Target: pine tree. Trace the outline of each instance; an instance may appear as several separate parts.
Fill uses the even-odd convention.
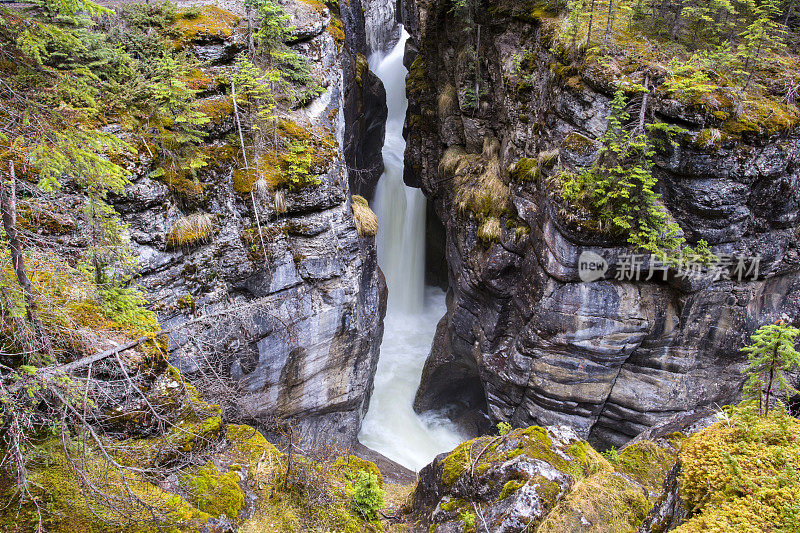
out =
[[[568,14],[562,26],[560,36],[563,41],[570,43],[570,49],[575,53],[577,46],[577,40],[586,17],[586,11],[585,0],[569,0],[567,6]]]
[[[741,34],[742,42],[740,46],[740,54],[745,58],[744,71],[748,73],[745,88],[750,84],[760,57],[770,53],[777,53],[785,50],[786,46],[784,40],[786,27],[776,20],[780,12],[780,0],[762,0],[755,8],[756,17]]]
[[[756,401],[765,416],[769,413],[771,395],[779,391],[798,392],[788,383],[785,372],[800,369],[800,355],[794,346],[800,330],[787,324],[783,320],[779,320],[774,323],[760,327],[751,338],[753,342],[742,349],[748,356],[748,365],[743,372],[748,376],[743,391],[747,398]]]
[[[155,60],[151,77],[142,86],[133,103],[136,107],[133,113],[140,138],[153,140],[159,151],[159,166],[155,172],[155,176],[172,175],[187,171],[193,174],[198,169],[206,165],[206,154],[201,150],[200,143],[205,134],[198,127],[210,121],[208,117],[197,109],[196,91],[188,88],[183,80],[189,73],[189,64],[169,54]]]

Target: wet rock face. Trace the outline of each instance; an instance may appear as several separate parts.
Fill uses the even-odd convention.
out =
[[[374,238],[362,238],[357,232],[349,200],[348,176],[344,162],[345,82],[341,67],[345,52],[328,28],[334,17],[327,9],[286,8],[293,18],[295,50],[310,58],[314,74],[325,92],[302,108],[292,111],[281,134],[301,135],[311,129],[317,138],[325,138],[324,167],[319,184],[297,189],[258,191],[239,175],[230,153],[239,148],[226,145],[226,135],[236,133],[230,108],[209,125],[208,145],[211,161],[198,175],[199,188],[187,183],[184,188],[147,177],[149,161],[142,159],[127,195],[116,205],[130,227],[132,245],[142,269],[140,281],[166,329],[174,330],[170,337],[170,359],[187,375],[229,409],[228,417],[248,420],[266,429],[281,421],[292,421],[295,435],[312,444],[334,442],[345,447],[354,443],[368,405],[382,337],[386,295],[385,283],[378,268]],[[210,214],[211,233],[204,239],[178,247],[168,245],[167,235],[179,219],[195,213]],[[241,41],[242,22],[232,34],[212,44],[225,48]],[[212,78],[227,56],[216,56],[203,70]],[[211,94],[210,102],[227,102],[225,96]],[[212,85],[205,94],[220,91]],[[190,46],[204,49],[205,42]]]
[[[624,242],[601,238],[569,227],[544,179],[519,179],[512,170],[524,158],[552,162],[571,168],[591,162],[596,153],[596,139],[604,133],[614,85],[593,70],[558,77],[546,29],[534,16],[516,16],[510,2],[498,2],[489,12],[479,8],[470,30],[449,12],[447,2],[406,0],[403,5],[404,24],[410,30],[406,170],[405,182],[422,188],[444,224],[451,304],[436,337],[416,400],[418,408],[442,408],[453,395],[447,375],[481,382],[492,421],[506,420],[518,426],[568,424],[598,446],[618,446],[659,421],[686,410],[735,400],[742,382],[740,370],[746,357],[739,351],[756,328],[785,314],[795,318],[800,300],[799,260],[795,230],[798,220],[798,179],[800,175],[800,137],[794,132],[735,140],[712,147],[697,141],[708,126],[703,115],[657,97],[651,98],[652,119],[679,125],[689,130],[678,146],[659,151],[654,161],[664,204],[691,243],[704,238],[716,253],[761,257],[758,280],[682,279],[674,275],[646,280],[613,279],[629,249]],[[464,188],[469,171],[486,181],[492,168],[497,175],[490,190],[496,208],[472,208]],[[581,282],[577,262],[584,251],[598,254],[609,264],[610,277],[592,282]],[[499,222],[488,239],[485,221],[493,216]]]
[[[380,79],[369,69],[368,56],[375,51],[370,35],[370,24],[376,23],[369,19],[379,7],[383,5],[384,0],[354,0],[341,6],[342,18],[346,28],[345,37],[346,52],[343,58],[343,65],[345,84],[345,113],[344,154],[347,165],[351,191],[371,200],[384,169],[382,151],[385,135],[385,126],[387,115],[386,92]],[[396,27],[392,20],[392,28]]]

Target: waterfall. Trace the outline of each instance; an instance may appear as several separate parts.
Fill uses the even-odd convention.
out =
[[[424,285],[425,200],[421,190],[405,186],[403,179],[405,141],[402,135],[404,121],[408,104],[405,92],[406,70],[403,65],[403,54],[408,35],[404,30],[395,48],[384,58],[372,56],[371,67],[385,85],[388,111],[383,155],[385,170],[377,186],[374,205],[379,223],[379,230],[377,239],[379,263],[386,277],[391,294],[389,301],[389,309],[410,313],[422,312]]]
[[[418,470],[440,453],[450,450],[464,440],[450,421],[440,414],[430,413],[420,416],[414,413],[412,405],[438,321],[445,314],[445,298],[441,289],[424,286],[425,199],[420,190],[406,186],[403,181],[403,164],[405,145],[402,133],[407,107],[405,88],[406,69],[403,65],[403,54],[408,34],[403,30],[399,41],[387,55],[375,54],[370,58],[370,67],[383,82],[386,90],[388,114],[383,152],[385,170],[378,184],[373,206],[379,220],[379,230],[377,239],[379,264],[385,275],[389,291],[388,308],[381,351],[370,408],[364,420],[359,438],[364,445],[411,469]]]

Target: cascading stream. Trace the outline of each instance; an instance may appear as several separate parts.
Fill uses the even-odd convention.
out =
[[[423,366],[430,349],[437,322],[445,314],[445,295],[440,289],[424,286],[425,199],[420,190],[406,186],[403,181],[403,164],[405,145],[402,132],[408,103],[405,92],[405,79],[407,71],[403,65],[403,54],[408,34],[403,30],[399,43],[387,55],[375,54],[370,60],[370,67],[382,81],[386,89],[388,114],[383,152],[385,171],[378,184],[373,207],[379,220],[378,245],[379,264],[385,275],[389,291],[388,308],[381,351],[370,408],[364,420],[359,438],[362,443],[407,468],[418,470],[440,453],[452,449],[464,439],[446,417],[433,414],[417,415],[412,408],[414,396],[420,381]]]

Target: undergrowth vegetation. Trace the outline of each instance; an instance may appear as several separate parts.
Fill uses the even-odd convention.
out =
[[[784,408],[775,409],[764,417],[755,405],[730,409],[726,419],[688,439],[681,450],[682,472],[680,480],[680,490],[690,515],[689,519],[675,530],[679,533],[745,531],[793,532],[800,521],[800,422],[786,413]]]
[[[323,92],[307,59],[287,46],[290,29],[284,8],[269,0],[252,2],[262,24],[253,28],[259,47],[242,52],[232,68],[211,68],[192,53],[198,42],[231,38],[241,18],[211,5],[180,10],[171,2],[120,5],[114,11],[85,0],[44,0],[27,9],[0,7],[0,399],[0,528],[4,531],[198,531],[212,517],[225,515],[238,524],[256,473],[271,470],[257,482],[262,500],[280,493],[300,530],[363,530],[366,522],[354,512],[347,479],[333,469],[323,488],[336,495],[313,507],[294,474],[315,468],[283,456],[262,438],[255,451],[252,434],[242,445],[231,445],[233,428],[222,423],[220,407],[206,404],[165,360],[167,346],[157,318],[136,285],[137,268],[128,229],[112,205],[125,195],[131,173],[163,182],[180,214],[158,239],[165,250],[200,245],[215,235],[217,220],[208,213],[208,193],[229,167],[245,168],[245,193],[265,184],[274,193],[276,210],[286,211],[285,192],[317,185],[337,151],[334,135],[294,121],[296,110]],[[239,138],[224,134],[235,115]],[[194,306],[190,295],[180,305]]]

